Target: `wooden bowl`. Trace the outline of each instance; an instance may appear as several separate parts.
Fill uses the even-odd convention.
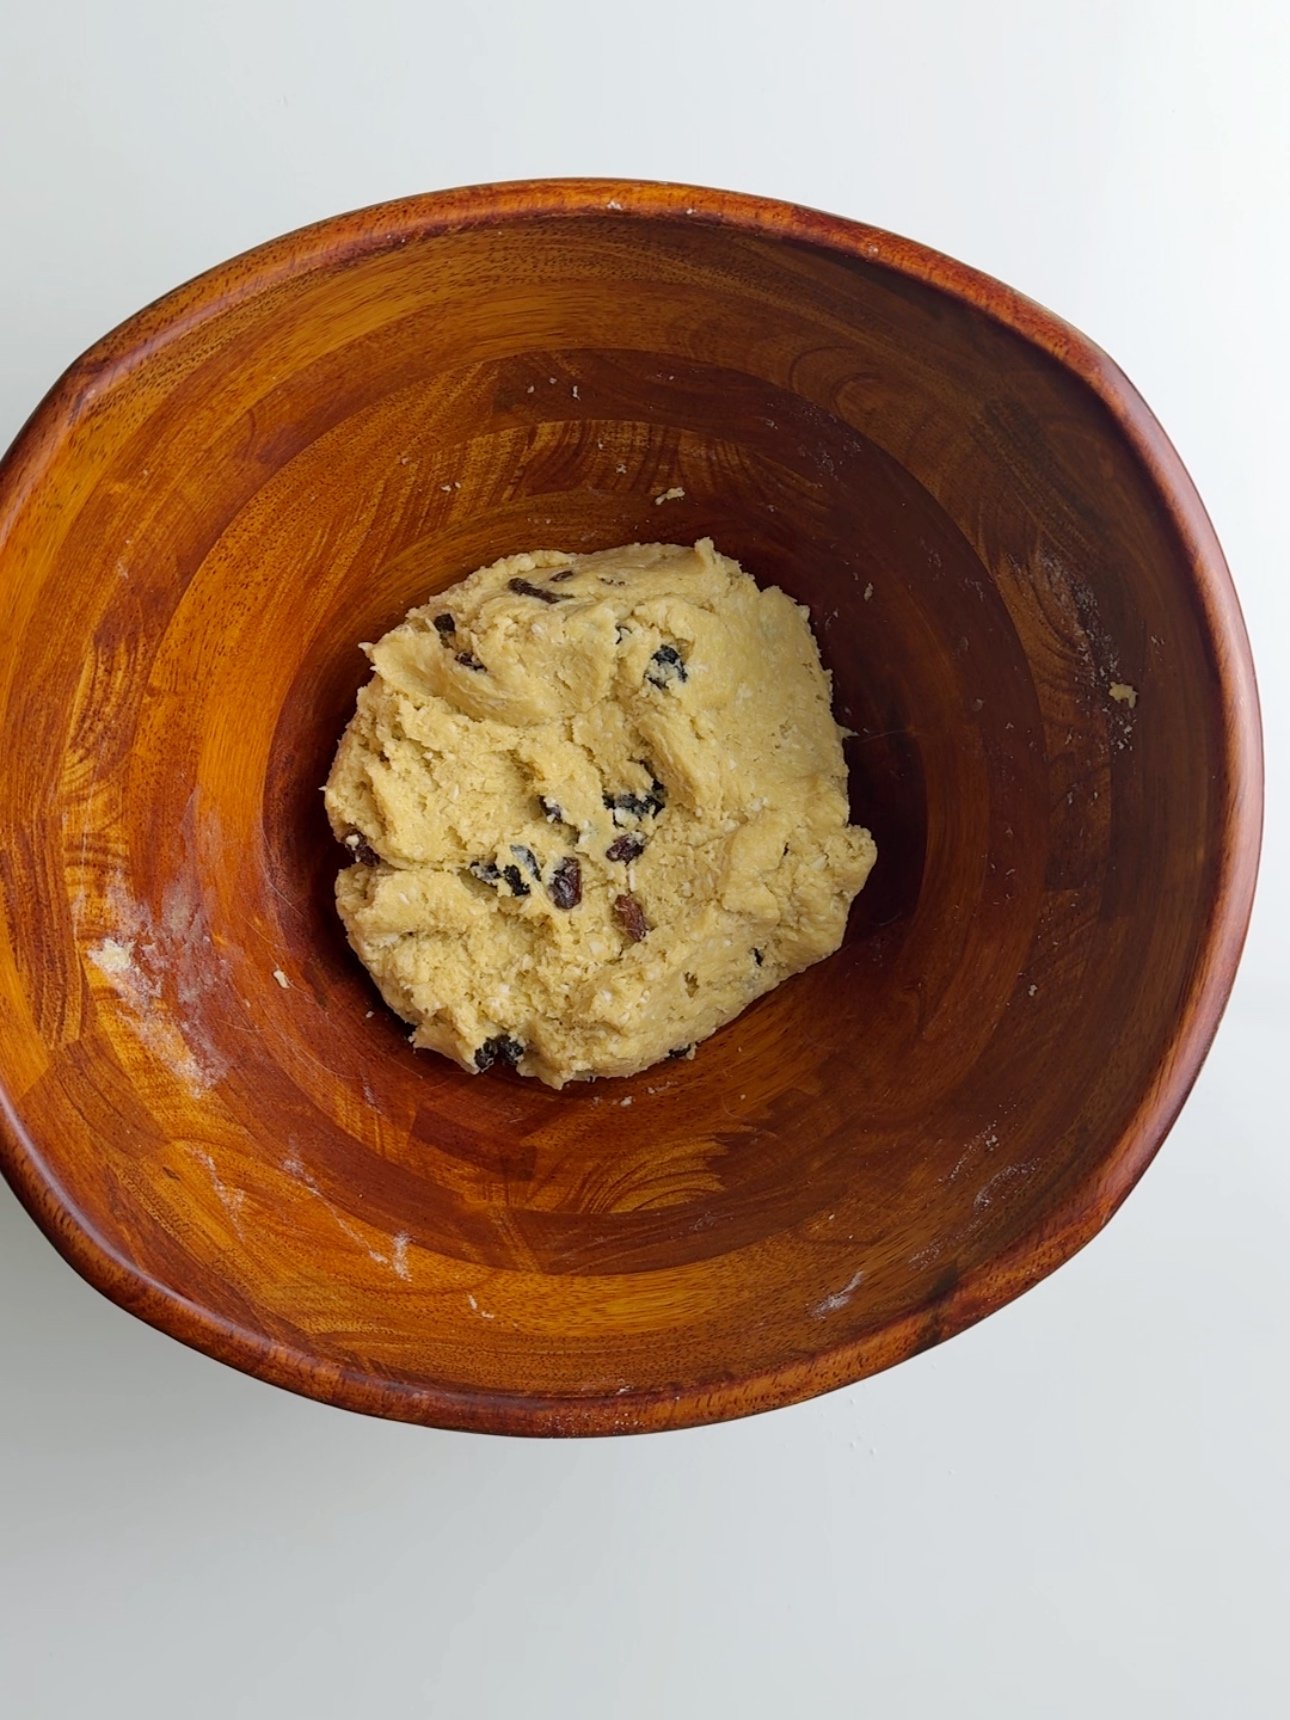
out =
[[[89,1282],[145,1320],[245,1371],[349,1408],[438,1425],[502,1432],[591,1434],[692,1424],[763,1409],[844,1384],[942,1340],[1027,1289],[1096,1233],[1147,1166],[1192,1084],[1228,993],[1249,913],[1260,832],[1260,746],[1249,648],[1219,545],[1177,456],[1125,377],[1081,335],[995,281],[881,231],[771,201],[670,186],[574,180],[439,193],[330,220],[227,263],[137,315],[75,363],[35,413],[0,470],[4,621],[0,986],[5,1172],[34,1219]],[[348,951],[331,902],[337,864],[318,792],[367,665],[358,650],[435,589],[503,553],[539,546],[576,550],[702,535],[810,605],[850,742],[855,813],[876,832],[881,857],[839,954],[777,990],[682,1063],[557,1094],[504,1073],[475,1078],[411,1047]]]

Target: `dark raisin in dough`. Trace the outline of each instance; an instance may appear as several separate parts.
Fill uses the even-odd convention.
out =
[[[530,874],[534,879],[541,879],[541,866],[532,850],[525,845],[511,844],[510,851],[515,858]]]
[[[374,866],[380,864],[380,856],[360,833],[355,833],[345,839],[344,845],[353,861],[366,866]]]
[[[649,930],[649,926],[640,903],[632,895],[624,893],[617,896],[613,904],[614,917],[621,930],[634,942],[643,941]]]
[[[664,644],[655,651],[646,670],[645,679],[658,688],[665,688],[674,683],[684,683],[689,679],[684,661],[677,648],[669,644]]]
[[[625,813],[632,817],[641,818],[657,815],[665,806],[667,797],[664,785],[653,776],[652,768],[643,761],[639,761],[651,776],[651,787],[648,793],[641,795],[628,791],[612,794],[607,793],[601,796],[606,809]]]
[[[466,651],[455,653],[455,660],[465,668],[475,672],[486,672],[485,665],[470,652]]]
[[[502,877],[511,889],[513,895],[520,898],[530,896],[530,887],[523,877],[517,865],[507,865],[501,868]]]
[[[582,895],[581,864],[575,857],[565,857],[554,868],[548,888],[548,893],[554,905],[561,910],[569,910],[579,905]]]
[[[534,598],[546,604],[553,604],[568,600],[566,594],[557,594],[538,586],[523,578],[514,578],[509,581],[509,589],[517,594]]]
[[[484,1072],[497,1065],[515,1067],[524,1053],[525,1048],[522,1043],[506,1035],[498,1035],[487,1040],[474,1052],[474,1061],[478,1072]]]
[[[530,889],[517,866],[511,865],[500,867],[493,862],[480,860],[468,863],[467,871],[481,882],[497,889],[504,881],[514,896],[523,898],[530,894]]]
[[[602,798],[606,808],[616,812],[623,812],[633,817],[639,818],[647,815],[650,809],[648,797],[638,796],[630,792],[614,794],[604,794]]]
[[[455,619],[449,612],[443,612],[433,617],[433,625],[438,632],[445,635],[455,634]]]
[[[624,833],[615,840],[606,851],[605,857],[610,861],[623,862],[631,862],[640,856],[646,845],[644,838],[630,833]]]

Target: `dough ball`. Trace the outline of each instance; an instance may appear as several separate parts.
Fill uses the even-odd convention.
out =
[[[784,979],[838,949],[850,905],[877,857],[868,831],[849,825],[842,743],[807,612],[777,588],[763,589],[705,539],[692,548],[651,543],[574,557],[547,550],[506,558],[439,594],[368,649],[374,671],[342,740],[324,794],[333,829],[355,859],[337,878],[337,903],[351,943],[390,1006],[415,1028],[411,1040],[476,1071],[504,1062],[557,1088],[572,1079],[633,1073],[708,1036]]]

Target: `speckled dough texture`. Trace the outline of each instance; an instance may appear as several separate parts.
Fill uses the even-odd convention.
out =
[[[390,1006],[415,1028],[411,1040],[475,1071],[506,1063],[555,1087],[588,1076],[630,1075],[707,1037],[780,981],[838,949],[850,905],[877,857],[870,833],[849,824],[843,747],[806,608],[755,581],[705,539],[692,548],[648,543],[574,557],[548,550],[508,557],[444,591],[367,649],[374,669],[341,742],[324,794],[333,829],[355,858],[337,877],[337,903],[351,943]]]

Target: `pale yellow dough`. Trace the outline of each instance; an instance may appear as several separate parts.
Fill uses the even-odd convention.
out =
[[[651,543],[573,557],[548,550],[508,557],[441,593],[368,649],[374,670],[343,738],[324,793],[334,832],[363,859],[339,873],[336,899],[351,942],[389,1005],[414,1027],[412,1043],[441,1052],[469,1070],[507,1062],[555,1087],[581,1077],[631,1074],[708,1036],[781,981],[838,949],[850,905],[877,857],[870,833],[849,824],[842,745],[807,611],[775,587],[763,589],[705,539],[692,548]]]

